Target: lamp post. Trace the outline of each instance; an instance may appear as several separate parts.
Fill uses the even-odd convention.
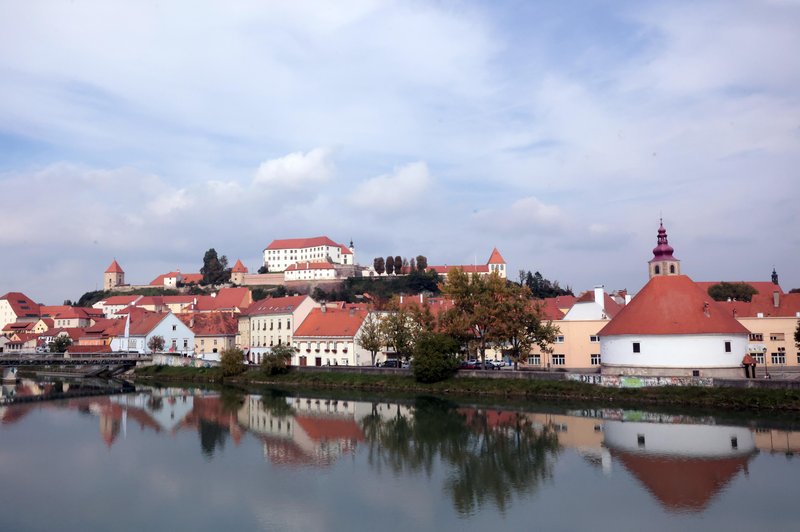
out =
[[[767,354],[767,349],[765,346],[763,349],[763,354],[765,370],[765,378],[769,380],[770,376],[768,371]]]

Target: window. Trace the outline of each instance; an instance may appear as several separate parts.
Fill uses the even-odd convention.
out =
[[[595,343],[599,342],[600,340],[600,339],[599,335],[590,335],[590,342]]]
[[[660,266],[656,265],[654,269],[654,271],[656,275],[660,274]]]
[[[539,355],[532,355],[528,357],[527,362],[530,365],[541,365],[541,356]],[[798,360],[800,360],[800,354],[798,354]]]
[[[600,365],[601,363],[601,355],[599,354],[591,354],[591,365],[595,366],[596,365]]]
[[[784,333],[770,333],[770,340],[773,341],[784,341],[785,337]]]
[[[552,357],[552,364],[555,366],[561,366],[565,365],[565,355],[563,354],[553,354]]]
[[[751,355],[755,359],[757,363],[762,364],[764,364],[764,354],[762,353],[756,353]]]
[[[641,352],[640,347],[640,343],[638,342],[633,342],[632,347],[634,353],[639,353]]]
[[[763,334],[761,333],[754,333],[749,335],[749,340],[752,341],[763,341]]]
[[[774,364],[785,365],[785,347],[779,347],[777,353],[771,353],[771,359],[772,363]]]
[[[564,343],[564,341],[565,337],[562,335],[558,335],[555,339],[555,343]]]
[[[726,353],[730,353],[731,351],[731,342],[729,341],[725,341],[724,344],[725,351]]]
[[[670,273],[673,274],[675,273],[675,265],[670,265]]]
[[[184,339],[183,342],[183,347],[184,349],[188,349],[188,339]]]
[[[175,331],[177,330],[177,326],[176,325],[172,325],[172,330]]]
[[[282,327],[282,323],[279,319],[278,324],[278,329],[279,331]]]

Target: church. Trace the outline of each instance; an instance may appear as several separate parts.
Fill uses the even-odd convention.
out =
[[[601,352],[601,373],[609,375],[726,377],[738,377],[742,376],[741,362],[747,350],[749,331],[721,306],[710,297],[706,291],[687,276],[681,274],[680,261],[673,256],[674,250],[668,243],[667,233],[662,221],[658,231],[657,244],[648,265],[650,279],[640,292],[599,332]]]

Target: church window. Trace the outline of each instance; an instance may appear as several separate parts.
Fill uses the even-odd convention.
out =
[[[654,269],[655,274],[660,274],[660,266],[656,265]]]
[[[673,274],[675,273],[675,265],[670,265],[670,273]]]

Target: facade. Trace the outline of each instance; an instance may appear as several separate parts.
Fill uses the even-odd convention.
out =
[[[308,296],[291,296],[279,298],[268,298],[256,302],[240,315],[238,321],[238,332],[236,345],[247,353],[248,359],[251,363],[260,363],[263,356],[269,352],[271,347],[279,345],[291,345],[294,334],[301,322],[303,322],[315,306],[315,301]]]
[[[108,268],[104,271],[104,283],[103,281],[104,290],[112,290],[118,287],[125,285],[125,273],[124,271],[115,259],[114,259]]]
[[[300,325],[295,333],[292,344],[295,348],[297,354],[292,358],[292,365],[304,366],[343,365],[347,366],[372,365],[370,353],[358,345],[357,338],[369,312],[356,306],[345,305],[341,307],[322,304],[320,308],[314,308]]]
[[[39,315],[39,305],[22,293],[16,292],[9,292],[0,297],[0,327],[19,321],[22,322],[33,322],[38,321]]]
[[[113,296],[97,302],[92,307],[101,311],[107,319],[113,316],[119,311],[129,306],[136,304],[144,296],[136,295],[129,295],[127,296]]]
[[[354,248],[352,240],[349,247],[336,243],[326,236],[292,239],[274,240],[264,250],[264,265],[268,268],[268,272],[283,272],[293,264],[300,262],[329,262],[342,265],[355,265]]]
[[[177,316],[194,334],[194,348],[195,356],[205,359],[218,360],[222,351],[226,349],[235,347],[235,341],[238,329],[238,316],[232,313],[213,312],[215,313],[202,313],[182,314]]]
[[[328,280],[333,280],[338,278],[337,270],[334,264],[326,261],[322,262],[311,262],[306,261],[292,264],[284,271],[284,281],[305,281]]]
[[[148,343],[155,336],[161,336],[165,342],[164,351],[190,356],[194,354],[194,333],[180,320],[173,313],[155,313],[138,310],[138,311],[130,312],[124,320],[119,320],[113,331],[108,332],[112,338],[110,344],[113,351],[133,352],[141,354],[151,354]]]

